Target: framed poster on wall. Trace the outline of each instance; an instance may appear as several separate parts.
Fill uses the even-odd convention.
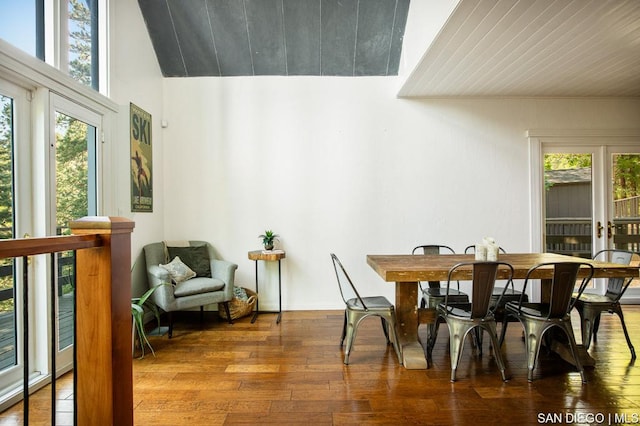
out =
[[[152,149],[152,137],[151,130],[152,118],[150,114],[132,103],[130,103],[130,128],[131,180],[131,212],[153,212]]]

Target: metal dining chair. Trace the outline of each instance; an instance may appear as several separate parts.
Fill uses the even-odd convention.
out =
[[[463,349],[466,336],[470,331],[479,329],[485,331],[489,334],[494,350],[494,355],[502,377],[503,381],[507,380],[504,363],[497,338],[496,323],[493,313],[494,306],[491,302],[497,275],[499,268],[507,269],[508,273],[507,279],[512,279],[515,270],[510,264],[503,262],[495,262],[479,261],[477,262],[464,262],[456,264],[449,270],[446,291],[450,290],[453,274],[466,268],[472,268],[472,296],[470,305],[462,306],[458,304],[451,304],[447,291],[443,302],[438,305],[437,310],[438,317],[443,319],[447,324],[449,330],[451,373],[451,381],[456,381],[456,372]],[[437,328],[433,340],[434,344],[437,337]]]
[[[515,317],[522,323],[524,330],[527,355],[528,377],[529,382],[533,381],[533,374],[543,337],[547,331],[553,328],[560,328],[566,334],[571,352],[583,383],[586,383],[584,369],[579,357],[572,327],[570,313],[576,300],[572,297],[580,269],[584,267],[588,271],[579,285],[576,293],[577,297],[581,295],[594,274],[594,269],[592,265],[582,262],[550,262],[536,265],[529,269],[524,282],[523,293],[526,292],[527,285],[541,268],[553,267],[553,272],[549,292],[549,300],[535,303],[526,302],[522,296],[519,301],[506,303],[500,340],[500,346],[503,343],[507,327],[509,314]]]
[[[502,322],[505,315],[505,307],[506,303],[511,301],[516,302],[520,300],[520,296],[524,298],[524,302],[528,302],[528,295],[516,289],[512,278],[506,282],[504,287],[495,285],[491,299],[491,303],[494,308],[494,315],[497,322]],[[480,330],[477,334],[478,348],[481,355],[482,353],[482,334]],[[475,254],[475,245],[470,245],[465,248],[464,253],[467,254]],[[499,253],[504,254],[508,253],[501,247],[499,247]],[[514,317],[513,321],[517,321]]]
[[[345,314],[340,346],[344,348],[344,364],[348,365],[350,353],[354,342],[359,324],[364,319],[370,316],[376,316],[380,317],[384,334],[388,344],[392,344],[399,362],[402,362],[400,348],[396,332],[396,321],[394,305],[387,299],[383,296],[377,296],[361,297],[352,281],[339,259],[335,254],[331,253],[331,257],[337,280],[341,296],[345,304]],[[346,338],[346,346],[343,344]]]
[[[428,287],[423,287],[422,283],[419,283],[422,295],[420,307],[423,308],[426,306],[435,309],[444,299],[445,289],[440,281],[428,281]],[[416,247],[412,250],[412,254],[416,255],[443,254],[455,254],[454,250],[450,247],[445,245],[421,245]],[[449,298],[451,303],[469,303],[469,295],[459,290],[459,284],[457,281],[456,288],[450,288]]]
[[[627,343],[631,353],[632,360],[636,359],[635,350],[631,342],[624,318],[620,302],[621,298],[632,281],[634,277],[627,278],[609,278],[607,282],[607,287],[604,295],[589,293],[584,293],[579,296],[574,294],[575,302],[575,307],[579,314],[581,321],[581,326],[582,342],[585,349],[589,349],[592,339],[597,342],[597,333],[599,326],[601,313],[606,312],[613,314],[617,314],[620,320]],[[633,256],[639,254],[632,251],[617,249],[605,249],[596,253],[593,258],[595,260],[604,260],[611,263],[629,265]]]
[[[436,309],[438,305],[444,301],[446,287],[443,287],[441,281],[428,281],[428,287],[424,287],[422,282],[419,282],[422,297],[420,303],[421,308],[427,307],[432,309]],[[413,248],[412,255],[455,254],[455,252],[451,247],[444,245],[420,245]],[[449,288],[449,304],[469,304],[469,295],[459,290],[459,282],[456,282],[456,288]],[[427,353],[430,358],[430,350],[433,346],[433,337],[437,332],[439,318],[436,318],[435,324],[429,324],[427,331]]]

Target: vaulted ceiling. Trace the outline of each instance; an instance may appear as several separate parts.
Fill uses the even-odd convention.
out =
[[[139,5],[145,20],[163,75],[167,77],[289,75],[366,76],[397,75],[409,0],[138,0]]]
[[[452,0],[456,5],[435,39],[419,41],[423,55],[404,80],[398,95],[404,97],[537,96],[581,97],[640,96],[640,0]],[[435,7],[435,3],[415,3],[425,16],[411,17],[410,0],[138,0],[164,76],[235,76],[272,75],[377,76],[397,75],[405,34],[405,24],[422,26],[429,18],[429,7]]]

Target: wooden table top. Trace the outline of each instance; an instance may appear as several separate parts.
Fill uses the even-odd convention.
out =
[[[282,250],[275,250],[271,251],[261,250],[248,251],[248,259],[256,261],[256,260],[271,261],[277,261],[286,257],[286,253]]]
[[[460,262],[474,261],[474,254],[443,254],[441,255],[367,255],[367,262],[385,281],[394,282],[442,281],[447,279],[449,269],[454,265]],[[528,270],[536,264],[550,262],[585,262],[595,266],[594,277],[598,278],[609,277],[640,277],[639,266],[630,266],[550,253],[523,253],[521,254],[500,254],[498,260],[511,264],[514,268],[514,279],[524,279]],[[548,279],[552,277],[552,268],[546,268],[538,271],[532,278]],[[467,270],[454,275],[453,279],[466,280],[471,280],[471,271]],[[498,273],[498,278],[505,278],[506,270]]]

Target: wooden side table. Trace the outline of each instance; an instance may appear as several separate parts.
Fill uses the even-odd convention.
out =
[[[248,258],[254,261],[255,265],[256,293],[258,293],[258,299],[256,302],[256,308],[251,323],[254,323],[258,315],[261,311],[259,309],[259,300],[260,300],[258,288],[258,261],[278,261],[278,281],[279,307],[278,314],[276,323],[279,324],[281,319],[282,306],[281,295],[281,259],[286,258],[286,253],[281,250],[268,251],[258,250],[248,252]],[[271,312],[275,312],[273,311],[264,311],[264,313]]]

